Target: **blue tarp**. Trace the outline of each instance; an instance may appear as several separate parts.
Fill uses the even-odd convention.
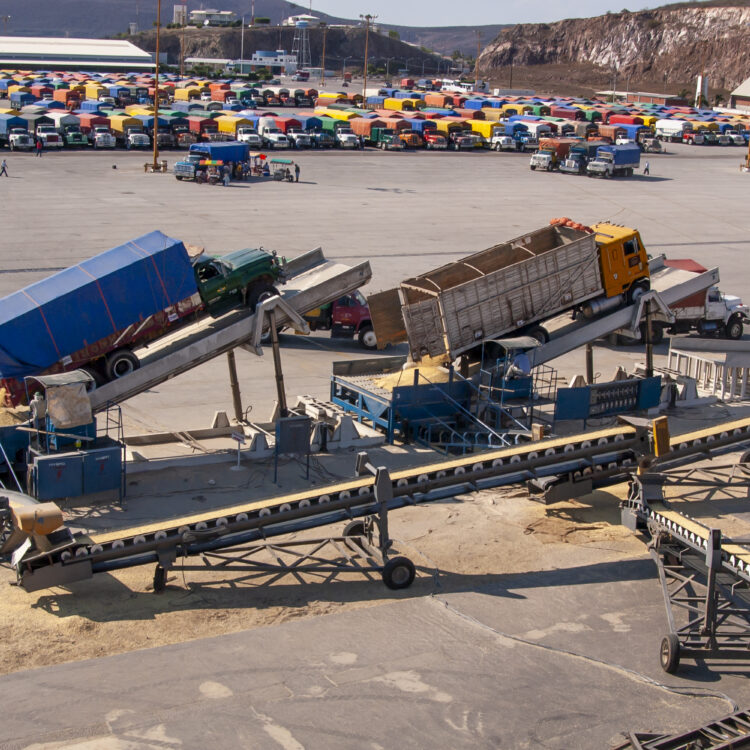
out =
[[[227,162],[231,161],[236,163],[246,161],[249,157],[249,144],[235,141],[228,142],[207,142],[192,144],[189,149],[190,153],[194,153],[205,154],[209,159],[216,160],[221,160]]]
[[[182,242],[154,231],[33,284],[0,300],[0,377],[7,378],[37,374],[87,346],[92,345],[196,293],[197,287],[190,260]]]
[[[13,115],[2,113],[0,113],[0,134],[6,134],[13,128],[19,128],[24,130],[28,130],[28,122],[23,118]]]

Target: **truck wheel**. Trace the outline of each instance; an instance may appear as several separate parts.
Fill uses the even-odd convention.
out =
[[[179,175],[175,175],[176,179],[180,181],[182,181],[183,177]]]
[[[737,315],[732,315],[725,326],[725,334],[728,339],[737,340],[742,338],[744,326],[742,317]]]
[[[376,348],[377,342],[375,334],[372,326],[366,325],[361,328],[359,332],[358,339],[360,344],[363,348],[371,350]]]
[[[530,165],[530,167],[531,171],[535,171],[536,167],[535,165]]]
[[[631,304],[635,303],[641,297],[650,290],[650,283],[646,280],[642,280],[633,284],[628,291],[627,296],[628,303]]]
[[[541,344],[545,344],[549,342],[549,334],[547,330],[542,326],[535,326],[529,330],[526,335],[536,339]]]
[[[245,296],[247,307],[254,311],[258,303],[271,296],[275,295],[279,295],[279,291],[272,285],[267,282],[259,281],[251,283],[246,289]]]
[[[131,373],[140,367],[140,363],[136,355],[127,349],[122,349],[109,354],[106,359],[105,369],[108,380],[112,381]]]
[[[87,394],[94,391],[103,384],[104,380],[98,369],[92,366],[79,368],[93,378],[93,381],[88,383],[86,387]]]

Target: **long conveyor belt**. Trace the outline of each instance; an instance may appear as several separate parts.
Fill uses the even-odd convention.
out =
[[[41,551],[30,543],[15,552],[14,562],[20,584],[28,591],[90,577],[93,573],[149,563],[170,566],[177,557],[234,546],[267,537],[374,514],[378,509],[373,478],[366,476],[327,486],[160,522],[143,527],[81,537],[63,533]],[[466,492],[556,475],[591,476],[603,482],[633,472],[640,456],[650,453],[648,431],[624,424],[616,427],[578,435],[524,444],[394,472],[390,477],[393,492],[388,504],[388,510]],[[750,418],[675,437],[670,443],[683,456],[688,449],[697,455],[713,452],[750,440]]]
[[[93,573],[155,562],[169,567],[176,557],[233,546],[266,537],[372,514],[378,510],[373,478],[368,476],[336,484],[157,523],[131,530],[77,537],[63,535],[47,550],[16,550],[15,561],[20,584],[29,591],[90,577]],[[622,473],[643,450],[644,433],[631,426],[624,425],[595,432],[526,444],[395,472],[390,477],[393,491],[388,510],[463,492],[524,481],[535,477],[564,472],[595,473],[602,477]]]

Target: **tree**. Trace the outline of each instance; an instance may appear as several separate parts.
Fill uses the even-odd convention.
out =
[[[395,40],[400,40],[400,35],[398,31],[394,29],[390,30],[389,29],[388,36],[389,38]]]
[[[255,17],[255,24],[258,25],[269,25],[270,23],[270,18],[268,17]]]

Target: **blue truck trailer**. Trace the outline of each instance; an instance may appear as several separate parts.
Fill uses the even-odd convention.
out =
[[[83,368],[99,383],[127,375],[140,365],[133,349],[159,337],[188,318],[204,312],[220,311],[245,303],[253,306],[263,292],[273,290],[273,285],[283,274],[275,254],[255,249],[239,250],[221,257],[202,254],[191,258],[182,242],[154,231],[57,273],[0,299],[0,380],[15,405],[24,399],[23,378],[30,375],[50,374]]]
[[[201,160],[222,161],[225,165],[232,161],[235,165],[249,161],[250,148],[248,143],[236,141],[226,142],[204,142],[191,144],[187,158],[176,162],[174,168],[175,177],[179,180],[187,179],[188,180],[195,179],[196,169]]]
[[[595,158],[588,162],[586,169],[588,176],[610,177],[619,176],[632,176],[634,170],[640,166],[641,149],[636,143],[619,145],[601,145],[597,150]]]

